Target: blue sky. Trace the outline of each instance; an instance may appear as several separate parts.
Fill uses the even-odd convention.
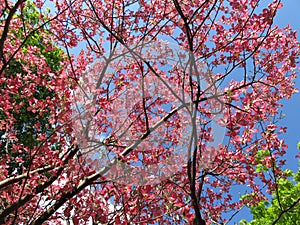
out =
[[[287,157],[287,167],[295,171],[298,170],[298,160],[294,157],[299,151],[297,148],[297,144],[300,140],[299,130],[300,128],[299,111],[300,97],[300,93],[296,93],[291,99],[283,101],[284,106],[283,107],[283,111],[286,115],[284,119],[279,123],[283,126],[287,126],[287,133],[283,137],[285,138],[286,142],[289,146],[286,157]],[[290,24],[292,28],[298,32],[298,40],[300,40],[300,0],[282,0],[283,5],[284,4],[283,8],[279,10],[276,18],[274,22],[281,27],[285,26]],[[296,80],[296,86],[300,91],[300,74],[298,71],[298,77]],[[297,65],[300,66],[300,64]]]

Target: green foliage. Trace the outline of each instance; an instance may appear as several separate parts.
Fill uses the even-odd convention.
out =
[[[253,216],[253,220],[249,222],[244,220],[240,221],[240,224],[245,225],[267,225],[271,224],[284,225],[300,225],[300,170],[295,174],[290,170],[285,170],[285,175],[288,177],[279,179],[278,184],[278,191],[273,194],[271,201],[264,201],[260,202],[257,206],[251,207],[251,212]],[[246,198],[250,196],[243,196]]]
[[[256,166],[256,172],[264,172],[269,170],[269,169],[263,162],[262,164],[263,159],[267,156],[270,156],[270,152],[267,150],[258,150],[255,156],[255,160],[258,164]]]
[[[27,2],[25,7],[23,8],[22,12],[22,16],[23,18],[26,22],[32,24],[30,25],[35,25],[39,23],[39,18],[40,14],[38,10],[36,8],[33,2]]]
[[[45,134],[49,137],[52,133],[53,129],[48,120],[51,114],[50,109],[49,111],[43,110],[42,114],[37,110],[36,112],[28,111],[29,103],[29,98],[34,98],[38,100],[45,100],[48,96],[50,99],[57,94],[41,84],[36,84],[35,91],[31,97],[26,96],[22,94],[22,87],[18,89],[18,93],[14,93],[10,94],[10,101],[22,106],[17,113],[13,109],[9,111],[10,115],[14,120],[13,130],[15,131],[18,142],[31,149],[41,144],[41,142],[38,138],[38,134]],[[53,45],[47,38],[48,31],[42,28],[33,32],[30,32],[29,24],[33,27],[39,26],[40,20],[40,12],[37,10],[32,2],[27,2],[21,13],[14,15],[25,21],[24,26],[18,30],[12,31],[16,37],[24,41],[21,51],[27,55],[29,46],[34,47],[37,49],[34,54],[39,58],[43,57],[44,58],[52,73],[58,72],[61,68],[60,62],[63,60],[63,50]],[[23,77],[27,75],[27,73],[24,69],[25,66],[29,67],[31,74],[40,76],[49,81],[52,79],[46,74],[39,74],[37,68],[33,62],[19,60],[12,58],[4,71],[4,77],[9,78],[16,77],[18,73]],[[24,161],[23,167],[28,165],[28,157],[26,152],[16,152],[13,146],[13,141],[7,140],[6,135],[7,131],[4,129],[0,131],[0,157],[5,154],[9,154],[11,159],[22,158]],[[9,164],[9,172],[19,174],[23,172],[22,166],[20,164],[17,160],[13,160],[7,164]],[[7,113],[0,111],[0,121],[8,119]],[[23,82],[23,88],[31,84],[29,83],[34,83],[34,80],[28,80]],[[7,83],[4,82],[0,84],[0,88],[3,90],[7,89]],[[33,126],[38,123],[41,124],[39,131]],[[24,33],[29,33],[25,38]],[[46,47],[51,47],[50,52]]]

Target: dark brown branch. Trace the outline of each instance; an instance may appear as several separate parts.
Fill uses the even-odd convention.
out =
[[[9,29],[10,23],[14,15],[19,7],[22,3],[26,2],[26,0],[18,0],[14,6],[10,11],[6,19],[4,27],[0,41],[0,59],[2,60],[3,64],[6,64],[6,60],[4,54],[4,43],[7,37]],[[7,6],[7,3],[6,4]]]
[[[281,211],[277,217],[273,222],[272,225],[275,225],[280,219],[283,215],[283,214],[288,212],[294,208],[300,201],[300,198],[298,198],[294,203],[284,210]]]

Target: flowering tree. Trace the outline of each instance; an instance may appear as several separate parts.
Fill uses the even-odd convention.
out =
[[[216,1],[92,1],[52,1],[53,15],[46,11],[42,1],[31,3],[22,0],[13,2],[3,1],[1,12],[0,66],[1,70],[1,111],[0,224],[26,223],[31,224],[53,223],[94,224],[216,224],[228,222],[242,207],[255,205],[277,190],[280,178],[287,176],[281,169],[287,145],[278,135],[287,129],[275,124],[281,118],[279,101],[295,93],[294,83],[296,64],[300,46],[296,39],[296,33],[289,27],[281,29],[272,23],[276,13],[282,6],[280,1],[272,1],[264,8],[259,6],[260,1]],[[236,185],[244,193],[235,193]],[[82,50],[75,55],[78,46]]]

